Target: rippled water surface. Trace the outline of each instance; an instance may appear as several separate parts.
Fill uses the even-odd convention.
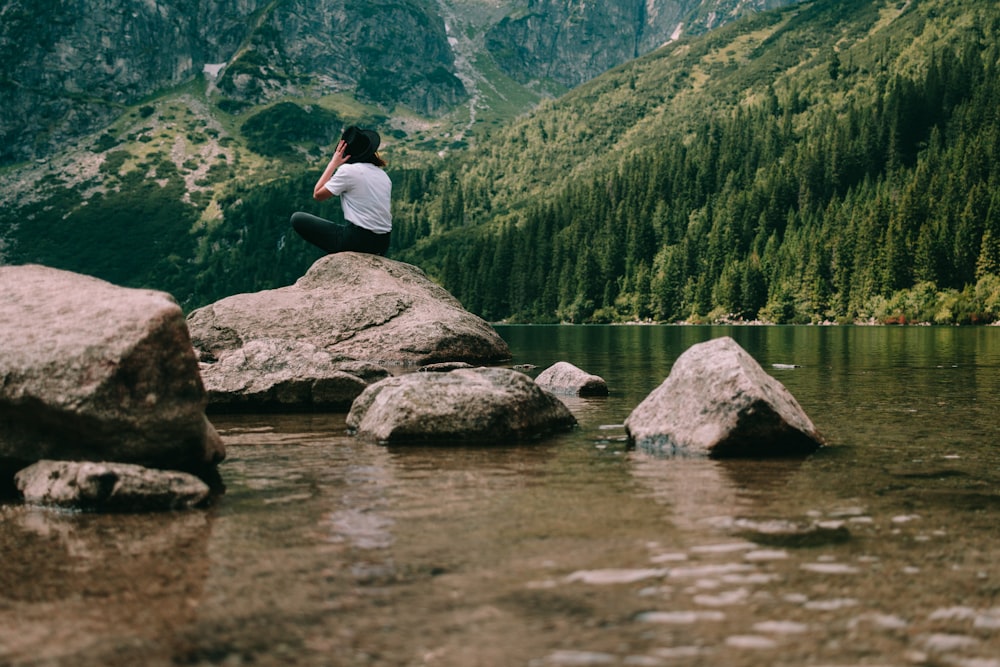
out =
[[[565,400],[581,424],[573,433],[522,445],[387,448],[347,436],[342,414],[212,417],[227,443],[228,458],[221,468],[228,491],[208,510],[171,514],[112,516],[60,513],[10,504],[0,507],[0,665],[355,665],[480,667],[570,665],[902,665],[1000,667],[1000,419],[1000,328],[852,328],[514,327],[497,327],[514,352],[514,363],[544,367],[562,359],[607,379],[612,393],[608,398]],[[667,376],[672,362],[690,344],[730,334],[794,394],[832,446],[805,460],[757,461],[661,460],[626,448],[621,424],[636,405]],[[809,539],[790,539],[782,527],[810,526]]]

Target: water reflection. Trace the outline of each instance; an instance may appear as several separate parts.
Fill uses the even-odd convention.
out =
[[[677,526],[687,529],[704,529],[706,525],[718,525],[721,519],[739,516],[753,516],[764,510],[770,510],[773,502],[780,501],[792,493],[791,484],[794,477],[802,468],[804,461],[799,459],[744,460],[666,459],[636,451],[630,453],[631,473],[647,490],[652,499],[671,508],[673,513],[672,520]]]
[[[387,457],[380,452],[369,449],[373,458],[364,465],[353,464],[345,468],[343,478],[344,488],[336,502],[337,508],[324,517],[330,528],[329,541],[333,543],[346,542],[356,549],[386,549],[393,543],[392,528],[395,522],[385,514],[390,504],[386,492],[396,484],[392,469],[387,464]]]
[[[725,474],[725,469],[716,461],[705,459],[664,459],[633,452],[630,457],[632,462],[631,472],[646,489],[653,500],[672,509],[671,519],[674,524],[682,528],[689,529],[703,525],[706,520],[723,515],[744,511],[749,505],[747,498],[740,496],[737,485]]]
[[[11,666],[140,664],[357,666],[634,665],[948,665],[995,667],[1000,650],[996,516],[1000,509],[997,398],[1000,381],[1000,331],[835,328],[513,327],[502,330],[518,361],[545,366],[564,359],[609,381],[610,397],[565,400],[581,424],[572,432],[534,442],[484,447],[378,446],[348,436],[343,414],[213,417],[230,453],[221,470],[228,491],[209,512],[112,517],[41,512],[16,505],[0,506],[0,541],[6,561],[0,578],[0,663]],[[673,361],[687,346],[721,334],[732,335],[789,389],[833,445],[806,459],[761,461],[667,460],[627,450],[621,425],[633,407],[665,378]],[[768,530],[818,526],[809,539],[773,540]]]
[[[194,511],[146,516],[80,514],[19,506],[3,506],[0,538],[4,562],[0,572],[0,650],[5,664],[68,660],[75,664],[96,663],[111,644],[128,656],[134,648],[171,642],[177,630],[194,621],[208,576],[207,550],[213,534],[210,512]]]

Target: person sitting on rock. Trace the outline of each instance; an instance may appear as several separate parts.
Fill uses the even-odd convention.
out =
[[[338,223],[304,212],[295,212],[291,217],[292,228],[304,239],[328,253],[348,251],[385,255],[389,247],[392,222],[390,207],[391,193],[391,180],[383,169],[387,163],[376,153],[381,141],[377,132],[352,126],[345,129],[332,157],[315,186],[313,196],[318,202],[339,194],[346,224]]]

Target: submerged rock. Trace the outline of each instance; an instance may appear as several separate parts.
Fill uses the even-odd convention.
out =
[[[35,265],[0,267],[0,412],[0,455],[11,472],[41,459],[116,461],[209,474],[224,456],[223,442],[205,416],[206,396],[182,311],[167,293],[118,287],[95,278]]]
[[[202,503],[210,494],[209,486],[193,475],[177,471],[155,470],[131,464],[100,462],[78,462],[42,460],[20,471],[15,476],[15,483],[27,503],[86,510],[124,512],[186,509]]]
[[[457,369],[447,373],[415,373],[383,380],[368,387],[355,401],[347,418],[347,426],[358,434],[381,442],[424,441],[500,441],[532,439],[556,431],[568,430],[576,425],[576,419],[558,399],[542,390],[530,377],[513,370],[498,368]]]
[[[537,384],[545,390],[558,395],[589,396],[605,396],[609,393],[607,385],[604,379],[596,375],[590,374],[567,362],[558,362],[538,375],[535,380]]]
[[[851,534],[844,521],[829,521],[774,519],[757,519],[741,518],[733,521],[730,528],[737,535],[758,544],[775,547],[795,548],[816,547],[842,543],[851,540]]]
[[[823,439],[795,399],[782,384],[767,374],[754,359],[731,338],[723,337],[690,347],[677,359],[667,379],[633,410],[625,422],[628,438],[635,446],[652,453],[683,456],[740,457],[764,457],[808,454],[823,445]]]

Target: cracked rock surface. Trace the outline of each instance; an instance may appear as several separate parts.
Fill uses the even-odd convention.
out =
[[[213,405],[235,402],[228,398],[235,390],[242,393],[235,401],[244,407],[258,399],[290,408],[322,403],[347,404],[369,384],[386,375],[370,372],[372,364],[383,367],[410,367],[447,362],[490,364],[510,358],[508,346],[488,323],[464,309],[452,295],[429,279],[419,268],[379,256],[347,252],[322,257],[294,285],[254,293],[233,295],[190,313],[187,320],[193,344],[202,363],[201,372]],[[361,378],[345,396],[341,380],[335,401],[316,389],[317,382],[328,384],[331,373],[342,379],[344,372]]]

